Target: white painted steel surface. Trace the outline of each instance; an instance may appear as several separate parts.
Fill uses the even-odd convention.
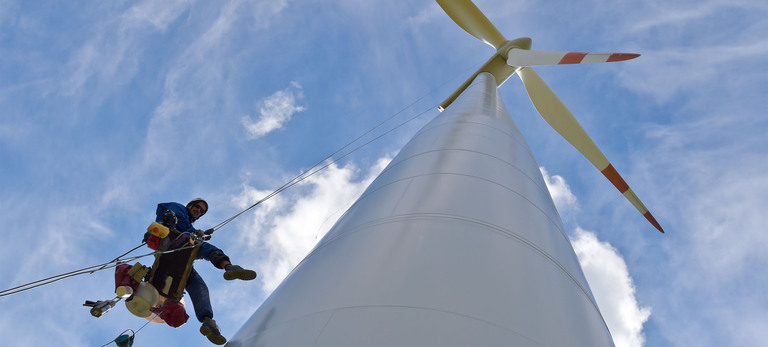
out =
[[[501,102],[492,76],[483,72],[449,109],[421,129],[330,231],[261,306],[230,341],[229,346],[612,346],[613,342],[598,309],[531,151]]]

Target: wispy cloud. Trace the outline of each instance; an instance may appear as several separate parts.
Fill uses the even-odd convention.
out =
[[[96,22],[84,35],[90,35],[80,48],[70,57],[65,71],[68,75],[61,87],[61,92],[65,95],[83,97],[94,98],[94,90],[102,94],[107,90],[114,90],[134,77],[138,71],[142,52],[142,41],[167,29],[169,25],[192,5],[189,0],[165,1],[161,5],[155,2],[147,1],[137,3],[123,13],[112,13],[115,17],[120,16],[119,21],[112,18],[105,18]],[[85,84],[94,79],[98,88],[86,88]]]
[[[122,15],[122,20],[121,27],[125,29],[132,28],[151,26],[160,31],[165,31],[170,24],[192,5],[194,1],[190,0],[175,0],[162,2],[150,1],[145,1],[137,3]]]
[[[755,319],[765,321],[764,289],[768,284],[768,278],[759,264],[765,264],[768,260],[764,245],[768,242],[765,226],[768,222],[768,216],[762,212],[768,204],[768,182],[765,178],[768,164],[765,159],[766,138],[762,134],[765,127],[761,114],[746,115],[717,112],[713,115],[699,114],[697,121],[663,128],[663,136],[654,151],[664,155],[643,157],[649,166],[670,179],[661,183],[664,192],[661,211],[665,211],[673,227],[670,239],[664,242],[669,270],[652,283],[663,286],[664,290],[655,290],[656,301],[669,308],[653,314],[664,326],[678,319],[677,312],[685,310],[690,316],[707,317],[681,330],[667,333],[681,343],[705,344],[716,337],[710,326],[725,327],[722,339],[734,345],[759,345],[766,336],[752,325]],[[686,298],[681,303],[677,298]]]
[[[635,23],[630,27],[634,30],[647,30],[661,26],[670,25],[674,26],[681,25],[716,14],[719,12],[742,8],[761,10],[768,10],[768,6],[761,2],[745,1],[713,0],[706,1],[697,1],[685,3],[673,3],[666,1],[661,1],[648,3],[650,8],[647,15],[642,20]]]
[[[638,37],[643,48],[641,58],[627,65],[620,76],[627,88],[652,95],[659,103],[666,103],[671,100],[680,101],[677,97],[684,94],[693,99],[692,105],[709,101],[721,104],[720,100],[716,101],[709,97],[697,98],[707,90],[714,90],[719,94],[760,88],[765,83],[762,75],[749,73],[757,66],[762,66],[768,53],[768,41],[763,33],[768,29],[768,6],[765,2],[741,1],[707,0],[694,2],[688,1],[675,2],[661,1],[644,2],[636,9],[638,20],[625,26],[624,37]],[[737,14],[741,20],[735,20],[733,14]]]
[[[161,184],[171,182],[181,171],[172,169],[174,162],[201,163],[201,152],[188,149],[197,146],[200,138],[209,138],[209,148],[216,148],[210,141],[216,141],[217,135],[227,130],[230,122],[237,122],[227,115],[236,113],[226,108],[239,103],[232,100],[238,96],[230,87],[235,83],[227,72],[234,54],[230,45],[236,38],[230,34],[234,26],[244,19],[253,20],[249,15],[263,16],[281,11],[286,6],[252,6],[242,1],[232,1],[222,5],[208,20],[183,23],[192,27],[190,35],[184,37],[170,54],[171,58],[165,62],[168,66],[164,76],[163,95],[154,109],[146,127],[146,138],[141,149],[125,170],[115,172],[110,179],[109,187],[102,200],[108,204],[128,196],[132,197],[134,188],[149,177]],[[144,26],[156,31],[166,30],[169,23],[186,10],[186,1],[179,1],[167,9],[159,9],[150,4],[136,5],[124,15],[124,27],[132,28]],[[170,152],[175,153],[173,162],[167,159]]]
[[[760,38],[756,41],[746,42],[737,42],[715,46],[709,45],[701,47],[678,48],[644,52],[642,59],[637,59],[635,70],[631,75],[624,73],[620,75],[629,89],[639,91],[651,95],[660,103],[665,103],[673,99],[681,93],[694,90],[710,89],[719,86],[726,86],[730,84],[749,85],[760,83],[761,76],[740,76],[738,80],[723,79],[723,76],[738,73],[744,69],[740,65],[763,60],[768,52],[768,39]]]
[[[242,121],[251,138],[258,138],[283,127],[291,118],[296,113],[306,110],[306,107],[298,104],[303,98],[303,93],[301,85],[296,82],[292,82],[290,86],[285,89],[276,92],[260,102],[259,110],[260,116],[257,121],[253,121],[248,117],[243,117]]]

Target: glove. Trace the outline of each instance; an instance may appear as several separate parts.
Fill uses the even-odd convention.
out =
[[[195,229],[195,235],[197,239],[205,241],[210,240],[211,236],[202,230],[197,229],[196,231]]]
[[[177,218],[174,212],[167,210],[163,217],[163,225],[171,229],[174,229],[177,223]]]

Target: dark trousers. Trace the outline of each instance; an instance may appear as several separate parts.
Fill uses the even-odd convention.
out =
[[[192,268],[188,277],[185,289],[189,295],[194,307],[196,317],[201,323],[206,317],[213,318],[213,314],[208,287],[200,275]],[[198,253],[197,259],[202,259],[210,261],[215,267],[220,268],[219,263],[223,260],[230,260],[220,249],[208,243],[203,243]]]

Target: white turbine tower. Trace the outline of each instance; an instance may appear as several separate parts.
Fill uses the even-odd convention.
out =
[[[498,49],[492,58],[440,106],[446,111],[422,128],[298,266],[294,269],[229,342],[230,346],[613,346],[613,342],[576,257],[532,153],[497,94],[497,87],[517,71],[534,104],[545,119],[607,176],[653,225],[662,230],[558,98],[529,66],[543,64],[624,60],[638,55],[530,51],[530,38],[507,41],[470,0],[437,0],[452,19],[468,32]]]

